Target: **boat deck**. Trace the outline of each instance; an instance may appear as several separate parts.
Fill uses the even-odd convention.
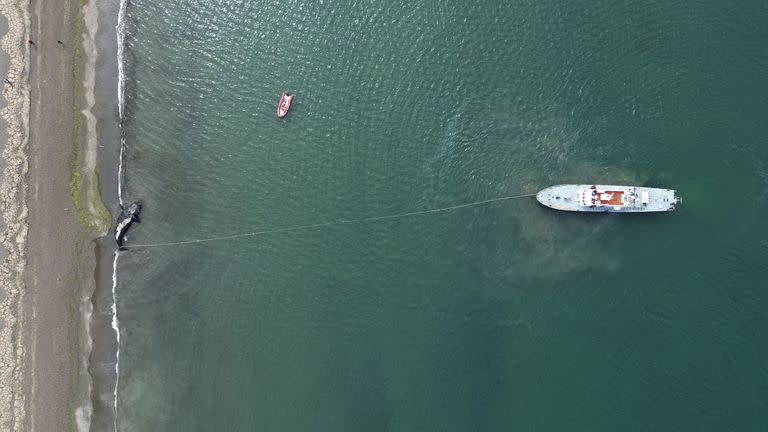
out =
[[[537,200],[545,206],[559,210],[586,212],[655,212],[674,211],[679,200],[674,190],[631,186],[601,185],[572,185],[557,185],[541,190],[537,195]],[[590,190],[597,194],[591,196]],[[588,204],[594,198],[594,204]]]
[[[623,199],[624,191],[606,191],[602,192],[599,192],[598,195],[599,200],[602,205],[606,205],[619,206],[623,204]]]

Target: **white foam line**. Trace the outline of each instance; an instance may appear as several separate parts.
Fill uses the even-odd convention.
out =
[[[121,136],[120,140],[120,144],[119,159],[117,181],[118,195],[118,199],[120,206],[123,206],[123,200],[122,195],[123,197],[122,188],[123,178],[124,164],[123,164],[125,144],[124,137]]]
[[[118,77],[118,103],[119,115],[121,122],[123,118],[124,98],[124,83],[125,79],[124,66],[124,49],[125,25],[124,21],[128,0],[121,0],[121,2],[118,13],[118,19],[116,28],[117,42]]]
[[[117,315],[116,297],[117,277],[117,264],[119,253],[117,250],[114,255],[112,281],[112,327],[115,332],[117,345],[116,353],[115,368],[114,404],[114,423],[115,431],[117,431],[117,407],[118,399],[117,395],[119,378],[120,332],[119,327],[119,323]]]
[[[128,0],[121,0],[118,13],[118,19],[116,28],[118,73],[118,106],[120,126],[120,143],[119,160],[117,181],[118,183],[118,200],[121,206],[123,205],[123,183],[125,148],[125,140],[123,136],[122,126],[124,118],[124,94],[125,80],[124,61],[125,17]],[[116,340],[115,369],[115,381],[113,394],[114,398],[114,430],[118,431],[118,398],[119,376],[120,344],[120,333],[119,322],[117,314],[116,287],[117,289],[117,265],[119,254],[119,250],[114,253],[112,281],[112,327],[115,332]]]
[[[128,0],[122,0],[118,12],[118,20],[116,29],[117,45],[118,79],[118,107],[121,132],[118,173],[118,199],[121,206],[123,205],[122,191],[123,187],[124,158],[125,142],[122,133],[122,124],[124,116],[124,91],[125,83],[124,60],[125,16]]]

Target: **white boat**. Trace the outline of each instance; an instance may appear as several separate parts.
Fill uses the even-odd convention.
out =
[[[621,212],[625,213],[674,211],[682,199],[675,195],[675,191],[670,189],[652,188],[632,186],[602,185],[592,184],[594,185],[557,185],[541,190],[536,197],[541,204],[554,209],[567,211],[590,212]]]

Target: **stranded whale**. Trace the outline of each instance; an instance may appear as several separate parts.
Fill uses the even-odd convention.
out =
[[[124,237],[127,231],[134,222],[140,222],[139,217],[139,213],[141,212],[142,206],[140,201],[135,201],[126,208],[123,209],[117,220],[117,224],[115,230],[115,237],[118,247],[122,248]]]

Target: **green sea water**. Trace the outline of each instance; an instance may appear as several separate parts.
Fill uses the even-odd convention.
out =
[[[342,225],[200,244],[127,250],[118,257],[117,308],[121,335],[117,422],[121,431],[546,431],[579,430],[755,431],[768,429],[768,105],[768,5],[755,1],[564,1],[162,0],[130,0],[125,13],[125,200],[142,199],[144,221],[130,232],[127,245],[175,241],[424,210],[531,192],[561,182],[630,184],[675,188],[684,201],[675,214],[639,215],[568,214],[544,208],[530,198],[401,219]],[[291,113],[280,121],[274,114],[281,90],[297,94]]]

